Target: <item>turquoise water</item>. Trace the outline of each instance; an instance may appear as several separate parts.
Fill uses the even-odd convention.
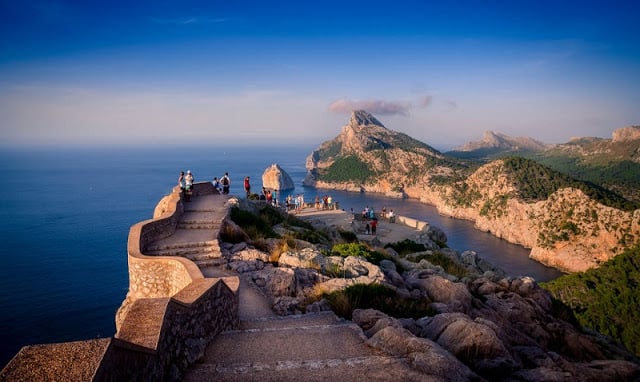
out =
[[[314,147],[291,146],[270,148],[242,147],[75,148],[19,149],[0,149],[0,170],[3,175],[0,187],[0,235],[2,266],[0,270],[0,366],[5,364],[23,346],[29,344],[58,342],[110,336],[115,332],[115,312],[126,295],[128,284],[126,245],[129,227],[136,222],[151,218],[156,203],[176,185],[179,170],[192,170],[196,181],[208,181],[229,171],[232,180],[231,194],[242,195],[242,178],[251,176],[254,191],[260,189],[262,171],[273,163],[277,163],[293,177],[297,192],[304,192],[308,200],[327,191],[302,188],[305,158]],[[475,230],[471,223],[439,216],[434,208],[411,200],[396,200],[355,193],[331,192],[343,209],[360,211],[365,205],[394,208],[398,213],[426,220],[444,229],[449,237],[449,245],[458,250],[472,249],[514,275],[523,274],[546,280],[557,277],[560,273],[528,259],[528,250]]]

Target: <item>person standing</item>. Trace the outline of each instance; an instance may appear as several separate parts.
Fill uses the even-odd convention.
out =
[[[231,183],[228,173],[229,172],[225,172],[224,176],[221,179],[220,183],[222,184],[222,188],[223,194],[229,194],[230,183]]]
[[[221,193],[221,189],[220,182],[218,178],[219,177],[214,177],[212,183],[217,193]]]
[[[188,170],[186,175],[184,179],[185,183],[185,199],[186,201],[190,201],[192,193],[194,178],[190,170]]]
[[[244,187],[246,194],[247,199],[249,197],[251,192],[250,191],[251,187],[250,182],[250,177],[248,176],[247,175],[244,179]]]
[[[178,185],[182,193],[183,190],[184,192],[185,184],[185,175],[184,171],[181,171],[179,177],[178,181]]]
[[[376,235],[377,225],[377,218],[373,218],[370,223],[371,233],[372,235]]]

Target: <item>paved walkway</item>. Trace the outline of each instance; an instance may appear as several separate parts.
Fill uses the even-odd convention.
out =
[[[237,329],[221,333],[209,344],[204,359],[190,368],[185,377],[186,381],[214,380],[219,381],[326,381],[330,380],[351,381],[423,381],[425,376],[411,369],[403,358],[392,357],[367,345],[361,329],[354,323],[338,318],[334,313],[330,312],[281,317],[274,314],[268,299],[244,275],[239,275],[241,281],[239,291],[239,310],[240,324]],[[185,211],[174,234],[167,238],[154,242],[143,253],[150,255],[184,256],[198,264],[205,277],[216,277],[236,274],[221,267],[223,263],[217,238],[228,197],[221,195],[209,195],[193,198],[191,202],[185,203]],[[320,219],[326,224],[350,224],[351,215],[339,211],[327,211],[315,214],[305,210],[299,217]],[[390,237],[382,225],[379,230],[379,236]]]
[[[326,226],[331,226],[348,231],[352,230],[353,214],[340,210],[317,210],[314,208],[307,208],[295,215],[301,219],[310,222],[313,226],[318,228]],[[377,229],[376,235],[368,235],[363,232],[357,232],[357,236],[359,240],[367,242],[372,241],[375,237],[383,244],[397,242],[416,235],[422,232],[399,223],[391,223],[385,219],[379,219]],[[363,221],[357,223],[364,225]]]

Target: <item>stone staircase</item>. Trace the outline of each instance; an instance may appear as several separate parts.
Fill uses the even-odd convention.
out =
[[[214,380],[219,381],[338,381],[424,381],[426,376],[412,369],[404,358],[392,357],[366,344],[366,338],[357,324],[339,318],[332,312],[326,312],[284,317],[276,316],[271,309],[269,301],[250,280],[241,277],[239,291],[239,309],[240,323],[238,328],[219,334],[208,346],[204,357],[188,369],[184,381]],[[190,259],[198,265],[205,277],[216,277],[229,276],[231,272],[219,266],[223,264],[218,237],[221,223],[226,213],[227,196],[217,195],[194,197],[191,202],[185,203],[185,210],[173,235],[149,244],[142,252],[147,255],[168,256],[182,256]]]
[[[339,319],[331,312],[295,316],[275,317],[242,321],[240,329],[221,333],[209,346],[204,359],[190,369],[184,381],[216,380],[221,381],[327,381],[333,380],[348,381],[423,381],[425,376],[410,368],[404,359],[387,355],[367,345],[361,330],[355,323]]]
[[[180,218],[174,234],[164,239],[151,243],[144,249],[143,254],[151,256],[178,256],[187,258],[192,261],[202,269],[223,265],[224,261],[221,255],[221,249],[217,238],[226,210],[225,204],[229,197],[221,195],[204,195],[206,196],[195,197],[189,202],[184,202],[184,212]]]

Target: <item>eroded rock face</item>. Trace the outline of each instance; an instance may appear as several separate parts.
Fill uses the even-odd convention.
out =
[[[617,129],[613,132],[612,137],[613,142],[618,142],[629,141],[640,140],[640,126],[629,126],[623,128]]]
[[[270,190],[275,190],[282,191],[291,190],[295,188],[293,181],[289,174],[284,171],[278,164],[273,164],[265,170],[262,176],[263,187]]]

